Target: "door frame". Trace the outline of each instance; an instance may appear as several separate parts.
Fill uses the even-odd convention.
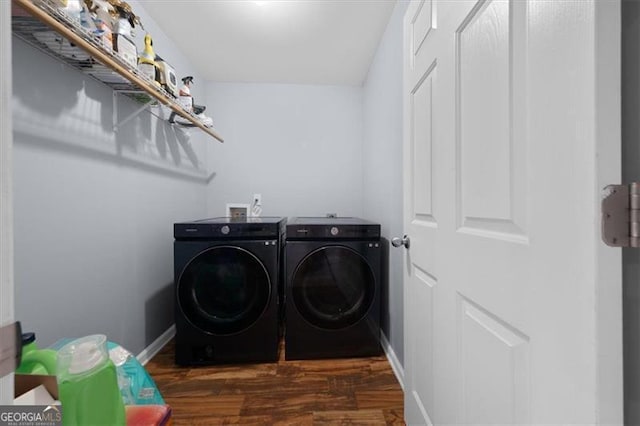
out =
[[[13,168],[12,149],[12,117],[10,104],[12,91],[11,16],[11,2],[3,0],[0,4],[0,325],[8,324],[14,320],[14,293],[13,270],[13,221],[12,172]],[[0,405],[9,405],[13,403],[14,386],[13,381],[13,374],[0,378]]]
[[[599,392],[596,410],[599,423],[624,423],[623,356],[622,276],[622,249],[609,247],[601,239],[601,199],[597,197],[594,201],[595,218],[593,225],[593,231],[600,239],[594,250],[596,258],[592,266],[596,271],[594,306],[596,313],[596,342],[595,377]],[[621,182],[622,163],[621,80],[621,0],[605,1],[593,0],[595,17],[594,35],[596,48],[595,57],[595,128],[596,158],[592,158],[596,170],[594,186],[603,195],[603,189],[608,185]],[[598,165],[618,163],[617,173],[612,173]],[[601,114],[600,111],[615,111],[615,114]],[[611,49],[610,46],[617,43],[618,49]],[[620,325],[613,333],[613,324]],[[612,142],[616,144],[615,149],[611,149]],[[613,268],[606,265],[618,265]]]

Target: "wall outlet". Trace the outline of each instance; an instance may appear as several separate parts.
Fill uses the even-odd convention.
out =
[[[253,194],[252,205],[259,206],[261,206],[261,194]]]

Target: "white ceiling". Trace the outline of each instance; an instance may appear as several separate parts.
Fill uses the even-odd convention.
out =
[[[362,84],[395,4],[395,0],[291,0],[285,1],[215,0],[146,0],[141,3],[151,17],[176,44],[194,65],[202,77],[211,81],[297,83],[303,84],[358,85]]]

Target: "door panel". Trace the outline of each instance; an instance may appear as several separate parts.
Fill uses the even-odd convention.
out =
[[[422,0],[418,7],[418,11],[413,19],[412,28],[413,45],[415,50],[414,53],[417,54],[429,34],[431,30],[435,28],[435,21],[433,0]]]
[[[436,73],[436,65],[434,62],[426,72],[412,92],[411,109],[412,135],[413,179],[413,215],[415,220],[421,220],[435,223],[433,212],[432,179],[433,166],[432,157],[432,83]]]
[[[460,334],[460,352],[462,363],[462,392],[461,411],[464,415],[463,423],[475,423],[526,424],[530,422],[528,415],[528,392],[530,373],[528,366],[529,338],[468,300],[459,297],[459,310],[461,317],[458,322],[461,326]]]
[[[458,52],[457,57],[458,109],[457,128],[461,161],[458,169],[461,185],[461,203],[463,218],[475,218],[480,221],[484,219],[498,221],[509,220],[511,216],[510,201],[510,148],[511,143],[510,120],[509,13],[509,3],[500,1],[484,1],[477,4],[456,32]],[[485,152],[492,152],[492,161],[486,161]],[[487,99],[491,99],[491,107],[487,108]]]
[[[434,397],[433,358],[433,310],[434,288],[437,284],[435,280],[422,270],[416,269],[416,276],[414,294],[411,308],[417,313],[415,327],[414,337],[410,344],[412,349],[411,356],[414,359],[421,359],[421,365],[419,373],[418,371],[419,378],[416,382],[416,389],[413,395],[423,414],[429,412],[433,412],[435,398]]]
[[[405,256],[405,410],[407,424],[478,423],[502,424],[622,422],[621,347],[609,345],[621,334],[620,303],[615,304],[607,293],[620,294],[620,253],[603,250],[598,230],[601,177],[616,175],[620,170],[619,149],[619,60],[613,52],[619,51],[619,2],[551,2],[532,0],[451,1],[410,3],[405,16],[404,149],[404,224],[412,243]],[[600,58],[609,58],[605,73]]]
[[[456,120],[458,202],[460,231],[477,235],[520,242],[527,242],[524,234],[526,205],[526,169],[525,164],[526,140],[523,99],[526,95],[526,82],[522,65],[525,40],[516,29],[526,26],[526,3],[495,0],[478,2],[464,19],[462,24],[456,31],[456,91],[457,95]]]

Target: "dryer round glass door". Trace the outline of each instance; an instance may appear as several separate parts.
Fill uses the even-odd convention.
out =
[[[211,334],[226,335],[240,332],[248,328],[260,318],[268,305],[271,293],[271,284],[266,268],[252,253],[239,247],[221,246],[208,249],[200,253],[189,262],[180,275],[177,287],[177,300],[180,309],[187,320],[203,331]]]
[[[375,295],[375,280],[373,272],[365,259],[355,251],[349,248],[341,246],[326,246],[312,252],[301,261],[295,271],[291,285],[292,294],[294,305],[302,316],[311,324],[324,329],[339,329],[348,327],[356,323],[365,317],[373,302]]]

